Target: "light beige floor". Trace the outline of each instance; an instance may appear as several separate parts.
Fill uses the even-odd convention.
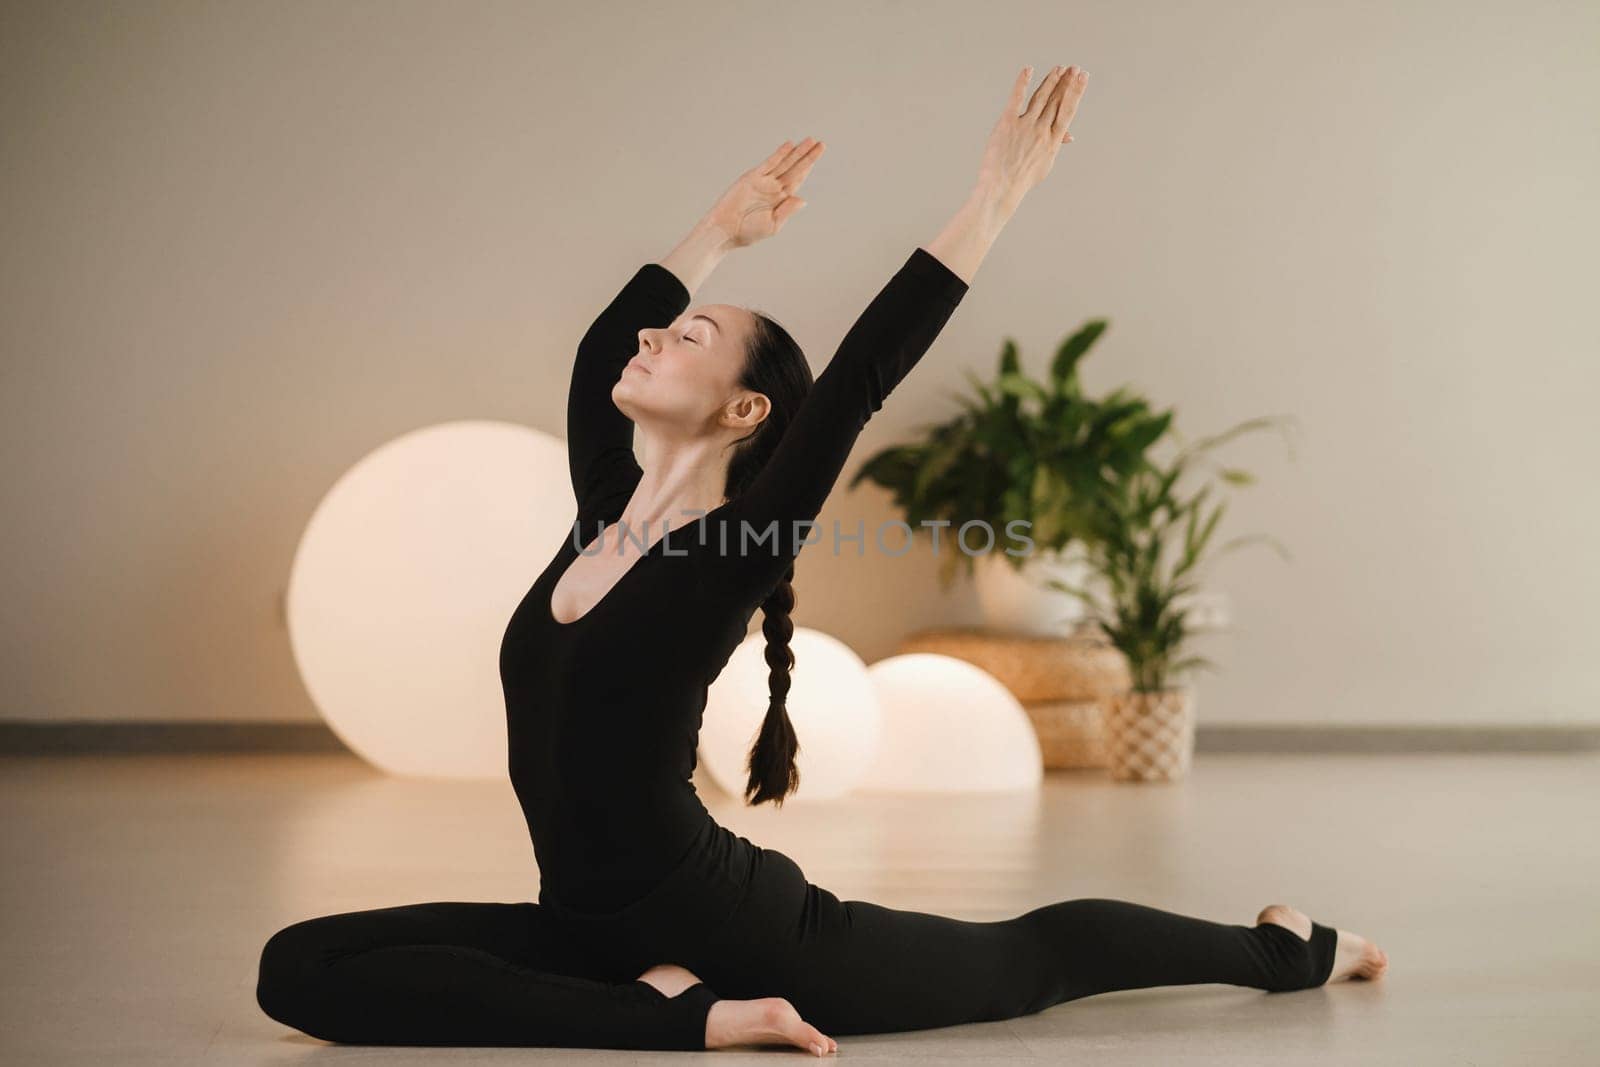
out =
[[[1600,833],[1600,755],[1200,756],[1188,782],[1157,786],[1114,784],[1095,772],[1053,773],[1037,797],[927,800],[890,797],[754,812],[702,787],[723,823],[798,860],[811,879],[843,896],[976,919],[1002,918],[1055,899],[1108,895],[1228,922],[1250,922],[1265,903],[1290,902],[1319,920],[1372,935],[1392,957],[1389,978],[1279,995],[1219,985],[1116,992],[1071,1002],[1022,1019],[916,1033],[842,1038],[839,1057],[853,1063],[1066,1061],[1096,1064],[1195,1063],[1592,1064],[1600,1061]],[[335,1047],[295,1033],[261,1014],[253,999],[257,952],[274,929],[310,915],[425,900],[525,900],[537,895],[536,867],[509,785],[392,780],[345,756],[111,756],[0,759],[5,970],[0,981],[0,1056],[8,1063],[522,1063],[547,1060],[718,1064],[800,1062],[798,1052],[626,1053],[596,1050]]]

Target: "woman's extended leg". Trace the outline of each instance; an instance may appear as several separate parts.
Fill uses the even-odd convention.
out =
[[[1051,903],[1008,920],[981,922],[889,908],[859,900],[840,901],[833,893],[805,881],[798,867],[780,853],[765,849],[762,867],[743,906],[696,971],[726,996],[778,995],[789,999],[803,1016],[828,1034],[846,1034],[911,1030],[1025,1015],[1070,1000],[1108,991],[1170,985],[1224,983],[1280,992],[1319,985],[1328,979],[1335,951],[1335,931],[1319,924],[1309,940],[1272,921],[1253,926],[1215,922],[1114,899],[1086,898]]]
[[[325,916],[296,923],[275,933],[263,948],[257,990],[258,1005],[272,1018],[320,1039],[349,1044],[584,1047],[630,1049],[704,1049],[707,1014],[716,996],[702,983],[670,998],[645,981],[611,982],[584,977],[571,945],[563,945],[536,903],[431,902]]]

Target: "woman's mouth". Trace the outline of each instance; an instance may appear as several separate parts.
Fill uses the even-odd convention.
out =
[[[625,369],[637,369],[647,374],[651,373],[641,360],[636,356],[626,364]]]

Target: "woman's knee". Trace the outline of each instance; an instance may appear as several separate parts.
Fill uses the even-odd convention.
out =
[[[305,920],[281,929],[270,937],[262,949],[258,968],[257,997],[258,1005],[269,1016],[288,1025],[303,1029],[306,1016],[305,1008],[314,996],[315,978],[322,959],[324,941],[319,935],[317,920]]]

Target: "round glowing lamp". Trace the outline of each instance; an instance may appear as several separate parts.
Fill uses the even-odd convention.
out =
[[[912,653],[889,657],[868,668],[880,705],[883,731],[876,756],[859,785],[863,792],[1001,792],[1039,789],[1043,776],[1042,754],[1034,726],[1017,698],[993,675],[966,661],[935,653]]]
[[[505,778],[507,762],[504,700],[497,659],[507,621],[570,526],[573,509],[565,442],[542,432],[510,423],[472,420],[422,428],[383,444],[352,466],[320,501],[299,542],[288,581],[287,610],[290,644],[305,687],[330,728],[347,746],[374,765],[395,775],[452,778]]]
[[[844,642],[817,630],[797,626],[789,643],[795,659],[786,706],[800,745],[796,761],[800,785],[783,803],[836,798],[849,792],[858,783],[877,750],[880,728],[879,702],[865,664]],[[699,742],[699,759],[715,783],[731,796],[743,798],[748,777],[747,760],[769,705],[769,666],[765,659],[766,637],[759,630],[744,639],[710,687]]]

